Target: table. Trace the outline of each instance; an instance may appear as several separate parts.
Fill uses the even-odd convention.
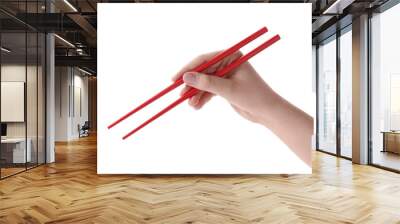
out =
[[[390,152],[398,154],[400,154],[400,131],[384,131],[380,132],[383,133],[383,148],[382,152]]]
[[[31,162],[31,156],[32,158],[31,149],[32,142],[30,138],[26,138],[26,142],[28,142],[25,152],[25,138],[7,138],[5,139],[1,139],[1,147],[2,152],[1,153],[2,159],[6,159],[6,163],[12,163],[16,164],[21,163]]]

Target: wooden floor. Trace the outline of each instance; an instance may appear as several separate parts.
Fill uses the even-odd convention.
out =
[[[39,167],[0,181],[0,223],[178,223],[388,223],[400,223],[400,175],[368,166],[353,165],[348,161],[321,153],[315,153],[313,161],[314,174],[310,175],[245,175],[211,176],[97,176],[96,171],[96,137],[89,137],[80,141],[57,145],[56,153],[57,163]]]
[[[9,176],[14,175],[21,172],[25,171],[27,169],[31,169],[37,166],[36,162],[35,164],[31,163],[27,163],[27,167],[25,167],[25,164],[18,164],[18,167],[2,167],[1,170],[1,178],[5,178]]]
[[[1,176],[2,178],[5,177],[21,172],[26,170],[26,168],[25,167],[21,168],[17,167],[19,168],[3,168],[5,167],[1,168]]]

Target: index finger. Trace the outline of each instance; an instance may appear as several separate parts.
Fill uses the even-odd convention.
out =
[[[219,51],[214,51],[216,52],[212,52],[204,54],[203,54],[197,57],[191,61],[182,68],[181,68],[179,72],[178,72],[172,77],[172,81],[175,81],[181,77],[184,73],[192,70],[198,66],[208,61],[213,57],[219,53],[221,52]]]

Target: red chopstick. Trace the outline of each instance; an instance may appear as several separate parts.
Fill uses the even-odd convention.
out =
[[[248,60],[257,54],[270,46],[279,40],[280,40],[280,36],[279,35],[275,35],[275,36],[265,42],[256,48],[240,58],[236,60],[224,68],[216,72],[214,75],[222,77]],[[141,129],[167,112],[187,99],[195,95],[198,91],[198,90],[194,88],[190,88],[186,93],[177,100],[165,108],[149,119],[136,128],[131,131],[121,139],[125,139]]]
[[[247,37],[241,41],[230,48],[220,53],[215,56],[210,60],[198,66],[191,71],[197,72],[201,72],[215,64],[224,58],[234,53],[247,44],[260,36],[268,31],[267,27],[263,27],[256,32]],[[137,107],[121,117],[117,120],[108,126],[108,130],[113,127],[130,116],[143,108],[172,90],[183,84],[182,75],[181,73],[181,77],[169,86],[158,93]]]

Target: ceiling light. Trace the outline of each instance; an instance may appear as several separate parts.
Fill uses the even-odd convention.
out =
[[[64,0],[65,4],[67,4],[74,12],[78,12],[78,11],[68,0]]]
[[[73,48],[75,48],[75,45],[74,45],[70,42],[60,36],[56,34],[53,35],[68,45]]]
[[[7,53],[10,53],[12,51],[4,47],[1,47],[1,49],[0,47],[1,51],[3,51]]]
[[[89,72],[78,67],[78,71],[79,70],[84,73],[91,76],[93,75]]]
[[[354,2],[356,0],[337,0],[327,8],[322,14],[342,14],[344,9]]]
[[[77,48],[76,51],[78,54],[79,55],[83,55],[83,49],[79,48]]]

